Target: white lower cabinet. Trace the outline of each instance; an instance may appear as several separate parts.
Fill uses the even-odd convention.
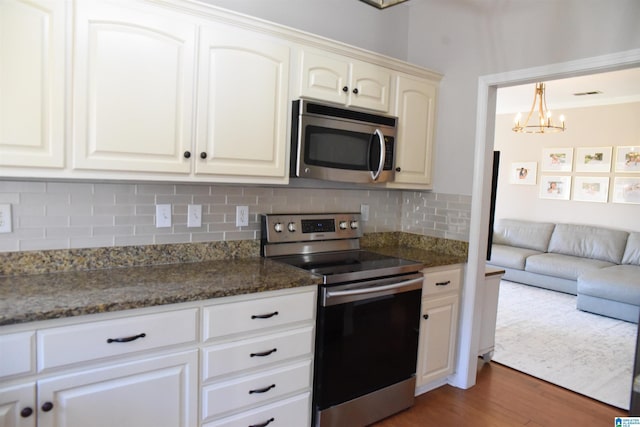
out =
[[[449,265],[446,269],[438,268],[424,270],[425,277],[423,292],[417,368],[416,385],[419,392],[423,387],[431,388],[429,384],[442,385],[436,383],[443,381],[446,377],[454,372],[456,347],[459,304],[459,292],[461,280],[461,267],[451,268]]]
[[[311,394],[308,392],[267,405],[233,416],[202,425],[205,427],[267,427],[281,427],[304,426],[309,425],[309,413],[311,402]]]
[[[34,382],[28,382],[26,383],[4,387],[0,385],[0,426],[5,427],[36,427],[36,386]]]

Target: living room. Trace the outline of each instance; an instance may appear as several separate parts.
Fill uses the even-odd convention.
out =
[[[536,84],[499,89],[496,112],[494,149],[500,152],[500,157],[495,216],[497,222],[504,218],[539,222],[587,225],[628,232],[640,232],[640,224],[636,221],[639,201],[633,191],[640,179],[633,154],[640,150],[640,129],[636,119],[640,111],[640,75],[638,68],[545,82],[546,106],[553,111],[552,124],[566,129],[557,133],[525,134],[513,132],[515,113],[521,112],[520,124],[524,125],[536,92]],[[628,409],[637,324],[576,310],[576,296],[503,281],[496,339],[496,360],[533,375],[621,408]],[[516,335],[522,353],[514,356],[514,347],[509,342],[509,335]],[[553,347],[554,341],[557,347],[545,354],[530,350],[536,346]],[[537,122],[537,105],[529,125]],[[562,328],[564,336],[555,336],[554,329]],[[584,344],[597,339],[601,347]],[[537,322],[525,322],[526,316],[535,317]],[[578,329],[577,323],[582,321],[589,326]],[[523,304],[520,308],[513,307],[513,300]],[[551,319],[546,323],[540,323],[545,316]],[[561,314],[553,310],[567,310]],[[576,365],[585,372],[576,371]],[[611,345],[604,345],[611,338]]]

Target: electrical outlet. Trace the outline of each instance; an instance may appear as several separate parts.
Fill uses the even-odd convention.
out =
[[[0,233],[12,233],[12,225],[11,204],[0,204]]]
[[[239,227],[244,226],[248,226],[249,220],[248,215],[249,217],[249,210],[248,206],[236,206],[236,226]]]
[[[369,205],[365,204],[361,204],[360,208],[361,218],[362,221],[368,221],[369,219]]]
[[[156,206],[156,228],[164,228],[171,227],[172,223],[171,210],[171,204],[160,204]]]
[[[201,227],[202,223],[202,205],[192,205],[188,205],[188,210],[187,227],[190,228],[197,227]]]

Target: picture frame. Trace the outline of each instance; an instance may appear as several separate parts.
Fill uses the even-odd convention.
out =
[[[640,178],[626,177],[614,177],[613,195],[612,200],[615,203],[636,204],[640,204]]]
[[[576,176],[574,176],[572,200],[579,201],[596,202],[605,203],[608,201],[609,187],[609,177]]]
[[[612,147],[608,146],[609,147],[586,147],[576,148],[575,157],[575,172],[600,172],[607,173],[611,171]]]
[[[571,191],[571,176],[553,176],[541,175],[539,198],[546,199],[569,200]]]
[[[514,162],[511,164],[510,175],[510,184],[527,185],[535,185],[537,182],[537,162]]]
[[[616,167],[615,168],[616,172],[623,172],[640,173],[640,146],[618,146],[616,152],[615,163]]]
[[[573,165],[573,148],[568,148],[543,148],[542,150],[541,171],[567,172],[571,172]]]

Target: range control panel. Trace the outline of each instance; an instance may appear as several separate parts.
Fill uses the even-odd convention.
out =
[[[321,240],[348,239],[358,238],[362,236],[362,232],[360,228],[360,213],[341,213],[339,214],[265,214],[261,215],[262,239],[268,243],[299,242]]]

